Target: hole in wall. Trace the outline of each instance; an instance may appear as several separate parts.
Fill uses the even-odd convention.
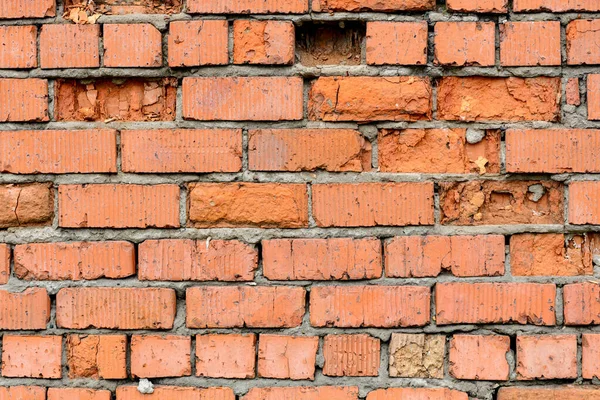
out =
[[[342,21],[340,22],[324,22],[304,23],[296,28],[296,56],[300,63],[306,66],[329,65],[360,65],[362,58],[362,49],[366,34],[366,27],[364,23],[353,21]]]

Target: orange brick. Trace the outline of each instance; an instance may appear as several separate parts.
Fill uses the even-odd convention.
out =
[[[50,130],[28,131],[2,131],[0,135],[0,169],[4,172],[20,174],[49,173],[100,173],[117,172],[116,130]]]
[[[592,257],[589,240],[581,236],[576,236],[567,239],[564,234],[519,234],[511,236],[510,243],[510,250],[511,274],[515,276],[562,276],[593,275]]]
[[[563,207],[564,188],[561,183],[550,181],[470,181],[465,183],[461,182],[440,182],[440,191],[441,222],[445,225],[499,225],[522,224],[564,224]]]
[[[295,327],[300,325],[305,312],[305,289],[297,287],[273,286],[275,287],[230,286],[222,287],[214,286],[189,287],[186,291],[186,324],[188,328],[231,328],[236,327],[259,328],[274,328]]]
[[[585,379],[592,379],[600,377],[600,363],[597,362],[600,358],[600,334],[582,334],[582,377]]]
[[[208,240],[148,240],[138,245],[139,268],[138,279],[142,280],[189,281],[252,281],[258,265],[258,251],[250,245],[238,241]]]
[[[566,28],[567,46],[567,61],[569,65],[592,64],[600,64],[600,57],[597,53],[597,49],[600,44],[600,20],[574,20],[569,23]]]
[[[429,78],[405,76],[406,77],[320,77],[313,83],[309,94],[308,115],[309,119],[315,121],[406,121],[427,120],[431,119],[432,105],[432,90]]]
[[[228,388],[203,388],[185,387],[163,386],[155,386],[153,394],[143,394],[138,391],[137,386],[119,386],[116,391],[116,399],[119,400],[235,400],[236,398],[232,389]]]
[[[299,228],[308,226],[308,198],[306,184],[249,183],[195,183],[189,185],[188,206],[190,224],[196,227],[218,227],[255,226],[267,228]]]
[[[510,369],[505,355],[510,351],[510,337],[502,336],[454,335],[450,342],[449,359],[449,371],[452,376],[458,379],[475,380],[508,380]]]
[[[564,320],[566,325],[593,325],[600,324],[600,285],[590,282],[584,282],[565,285],[563,289],[564,313]]]
[[[183,0],[169,0],[165,1],[143,0],[126,1],[120,0],[100,0],[96,2],[95,11],[107,15],[138,14],[176,14],[182,12]],[[71,6],[81,6],[80,0],[65,0],[65,8]]]
[[[327,376],[378,376],[380,363],[380,340],[367,335],[328,335],[324,337],[323,351],[324,361],[323,374]]]
[[[376,238],[355,239],[347,238],[333,238],[329,239],[278,239],[262,241],[263,274],[267,279],[276,280],[354,280],[381,278],[382,270],[381,241]]]
[[[295,56],[295,28],[293,23],[289,21],[268,21],[246,20],[235,20],[233,23],[233,36],[234,40],[233,55],[234,64],[293,64]]]
[[[343,11],[417,11],[432,10],[435,5],[435,0],[388,0],[384,2],[377,0],[312,0],[312,11],[322,12]]]
[[[183,117],[187,119],[211,121],[219,120],[242,121],[252,120],[257,121],[299,120],[303,119],[303,82],[301,78],[295,77],[188,77],[183,79]]]
[[[191,338],[186,336],[173,336],[133,335],[131,339],[131,373],[133,377],[148,378],[191,376]]]
[[[436,321],[438,325],[460,324],[511,323],[541,325],[554,325],[556,321],[555,308],[556,288],[554,284],[519,283],[436,283]]]
[[[437,22],[435,25],[435,40],[434,44],[435,56],[435,63],[443,65],[463,66],[470,65],[491,66],[495,65],[495,23],[491,22]]]
[[[8,283],[10,276],[10,270],[11,268],[10,263],[11,253],[10,246],[5,244],[0,244],[0,285]]]
[[[504,274],[505,244],[504,236],[499,235],[485,235],[480,236],[407,236],[397,237],[385,242],[385,269],[387,277],[399,277],[403,278],[418,277],[435,277],[448,270],[452,275],[461,277],[482,276],[496,276]]]
[[[176,311],[176,297],[174,289],[158,288],[82,288],[66,288],[59,290],[56,299],[56,313],[57,325],[62,328],[75,329],[86,329],[92,327],[100,329],[172,329]]]
[[[54,209],[54,196],[51,184],[39,183],[16,185],[10,184],[4,185],[0,185],[0,228],[14,227],[19,226],[49,225],[53,217]]]
[[[10,387],[0,387],[0,400],[46,400],[46,388],[34,386],[14,386]]]
[[[228,51],[228,22],[225,20],[199,20],[195,21],[172,21],[169,26],[168,47],[168,56],[169,66],[174,67],[186,67],[208,65],[223,65],[228,64],[229,60]]]
[[[427,53],[428,27],[426,21],[418,22],[403,22],[371,21],[367,24],[366,49],[366,58],[367,64],[374,65],[394,64],[397,65],[423,65],[427,63]]]
[[[486,131],[483,140],[476,144],[469,144],[466,140],[466,129],[384,129],[379,131],[378,142],[378,153],[379,171],[386,172],[421,173],[500,173],[500,131]]]
[[[162,64],[162,35],[153,25],[146,23],[138,24],[103,24],[104,66],[109,67],[160,67]]]
[[[447,6],[449,10],[454,11],[465,12],[488,13],[504,13],[508,12],[508,0],[480,0],[476,1],[468,0],[447,0]]]
[[[96,24],[85,25],[77,24],[47,24],[42,26],[40,33],[40,65],[42,69],[63,68],[96,68],[100,66],[99,45],[100,29],[100,25]]]
[[[111,400],[111,392],[108,390],[98,390],[78,388],[49,388],[47,394],[47,400]]]
[[[552,66],[561,64],[561,30],[560,21],[527,21],[525,22],[507,22],[500,25],[500,58],[502,66]]]
[[[78,228],[89,227],[108,228],[106,227],[118,228],[179,227],[179,187],[175,185],[141,185],[119,184],[91,184],[87,185],[59,185],[59,226],[64,227]]]
[[[600,399],[600,388],[593,386],[563,386],[549,387],[547,385],[543,387],[503,387],[498,389],[498,400],[545,400],[549,399],[574,400],[596,400]]]
[[[132,243],[115,241],[113,242],[78,242],[56,243],[32,243],[15,246],[14,252],[15,264],[15,274],[19,279],[32,280],[91,280],[103,278],[124,278],[135,274],[135,250]]]
[[[229,334],[225,335],[214,334],[210,335],[196,335],[196,375],[200,376],[218,378],[232,378],[243,379],[255,377],[256,351],[256,338],[254,334],[247,334],[237,335]]]
[[[544,77],[527,78],[457,77],[442,77],[438,85],[438,119],[454,121],[556,121],[559,115],[559,103],[561,88],[560,78]]]
[[[322,386],[320,387],[291,387],[251,388],[247,394],[241,397],[241,400],[279,400],[283,399],[296,400],[358,400],[358,387],[344,387]]]
[[[61,370],[62,336],[20,336],[4,335],[2,342],[2,376],[7,377],[22,377],[52,379],[62,378]]]
[[[105,379],[123,379],[127,378],[126,363],[126,355],[127,337],[124,335],[69,335],[66,342],[67,348],[67,364],[69,371],[69,378],[73,379],[80,378]]]
[[[600,224],[600,205],[597,201],[598,197],[600,194],[600,182],[592,181],[576,181],[569,184],[569,203],[568,208],[569,222],[576,225],[593,224]]]
[[[36,18],[53,17],[56,15],[56,11],[55,0],[41,0],[37,1],[25,0],[0,0],[0,19]]]
[[[308,0],[188,0],[187,4],[189,13],[218,14],[272,14],[270,13],[284,14],[303,13],[308,11]]]
[[[37,67],[37,26],[2,26],[0,29],[0,68],[33,68]]]
[[[590,74],[587,78],[587,89],[588,111],[588,120],[600,120],[600,74]]]
[[[519,336],[517,338],[517,367],[516,371],[518,380],[551,379],[574,379],[578,377],[577,366],[577,335]]]
[[[50,299],[45,288],[29,288],[20,293],[14,293],[0,289],[0,329],[7,330],[39,330],[46,329],[47,325],[50,320],[50,312],[51,308]]]
[[[579,83],[579,78],[569,78],[565,87],[565,91],[566,103],[570,105],[579,106],[581,103],[581,99]]]
[[[313,214],[317,225],[322,227],[341,226],[392,226],[415,225],[430,225],[434,224],[433,205],[433,184],[429,183],[371,183],[349,184],[318,184],[312,186]]]
[[[517,12],[528,11],[549,11],[554,12],[577,11],[600,11],[600,4],[595,0],[514,0],[513,10]]]
[[[161,130],[125,130],[121,132],[121,144],[122,170],[126,172],[139,173],[187,173],[222,172],[239,172],[242,167],[242,131],[231,129],[198,130],[194,129],[173,129]]]
[[[367,396],[366,400],[422,400],[468,400],[468,394],[459,391],[443,388],[391,388],[389,389],[382,389],[371,391]]]
[[[44,122],[48,121],[48,85],[47,80],[41,79],[22,79],[2,78],[0,81],[0,96],[3,100],[0,104],[0,122],[25,122],[29,121]]]
[[[313,327],[337,327],[341,328],[356,327],[373,327],[384,328],[418,326],[425,326],[430,320],[430,287],[407,286],[313,286],[310,295],[310,322]]]
[[[305,380],[305,379],[314,380],[316,359],[319,343],[319,336],[313,336],[308,337],[300,336],[285,336],[279,335],[261,334],[259,338],[258,359],[258,376],[266,378]]]

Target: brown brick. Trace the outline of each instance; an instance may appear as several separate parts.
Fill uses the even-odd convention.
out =
[[[563,288],[564,314],[565,325],[593,325],[600,324],[600,286],[594,282],[584,282],[565,285]]]
[[[0,122],[45,122],[49,120],[48,113],[48,85],[47,80],[30,78],[31,79],[22,79],[2,78],[0,81],[0,96],[3,100],[0,104]]]
[[[476,1],[468,0],[447,0],[447,6],[449,10],[454,11],[465,12],[488,13],[504,13],[508,12],[508,0],[480,0]]]
[[[319,336],[313,336],[308,337],[302,336],[289,336],[265,334],[261,334],[259,338],[258,359],[258,376],[266,378],[301,380],[309,379],[314,381],[315,375],[315,371],[316,357],[319,345]]]
[[[125,335],[68,335],[66,344],[67,348],[67,364],[69,371],[69,378],[73,379],[80,378],[105,379],[123,379],[127,378],[126,354],[127,338]]]
[[[231,388],[218,388],[214,387],[208,388],[183,387],[167,386],[154,386],[154,392],[151,394],[143,394],[138,391],[137,386],[119,386],[116,391],[116,399],[119,400],[235,400],[236,396]]]
[[[182,10],[183,0],[168,0],[164,1],[146,0],[122,1],[124,0],[95,0],[95,8],[96,12],[108,15],[137,14],[173,14],[180,13]],[[65,7],[73,6],[76,7],[81,4],[80,0],[65,0]]]
[[[49,388],[48,393],[47,400],[111,400],[111,392],[108,390],[98,390],[79,388]]]
[[[95,24],[91,25],[67,24],[47,24],[42,26],[40,33],[40,65],[42,69],[63,68],[96,68],[100,66],[99,45],[100,29],[100,25]]]
[[[567,25],[566,32],[567,44],[566,42],[567,52],[567,63],[571,65],[592,64],[600,64],[600,58],[596,50],[600,44],[600,20],[573,20]]]
[[[550,387],[547,385],[544,387],[505,387],[499,388],[497,400],[546,400],[550,399],[573,400],[600,400],[600,388],[592,386],[562,386]]]
[[[585,379],[592,379],[600,377],[600,364],[598,360],[600,356],[600,334],[582,334],[582,377]]]
[[[279,400],[283,399],[296,400],[358,400],[358,387],[344,387],[322,386],[320,387],[283,387],[251,388],[246,395],[241,397],[241,400]]]
[[[435,63],[443,65],[461,66],[470,65],[491,66],[495,65],[495,23],[491,22],[437,22],[435,25],[435,40],[434,44],[435,56]]]
[[[600,196],[600,182],[594,181],[576,181],[569,184],[569,203],[568,208],[569,222],[576,225],[593,224],[600,224],[600,205],[597,201],[599,194]]]
[[[514,0],[513,10],[517,12],[528,11],[548,11],[555,12],[578,11],[600,11],[600,4],[595,0]]]
[[[56,15],[56,11],[55,0],[40,0],[36,1],[26,0],[0,0],[0,19],[38,18],[53,17]]]
[[[369,21],[367,25],[366,48],[366,58],[367,64],[374,65],[382,65],[386,64],[399,65],[423,65],[427,63],[427,53],[428,27],[426,21],[418,22],[399,22],[377,21]]]
[[[62,378],[61,367],[62,341],[61,336],[22,336],[4,335],[2,339],[2,376],[15,378],[20,377],[53,379]]]
[[[104,66],[109,67],[158,67],[162,66],[162,35],[154,26],[148,23],[139,23],[135,24],[107,24],[103,25]]]
[[[289,21],[268,21],[246,20],[235,20],[233,24],[233,36],[234,40],[233,57],[234,64],[293,64],[295,56],[295,28],[293,23]]]
[[[35,386],[14,386],[10,387],[0,387],[0,400],[46,400],[46,388]]]
[[[188,0],[188,13],[218,14],[268,14],[272,13],[283,14],[303,13],[308,11],[308,0]]]
[[[517,338],[517,367],[516,371],[518,380],[551,379],[574,379],[578,377],[577,366],[577,335],[571,335],[519,336]]]
[[[2,26],[0,29],[0,68],[33,68],[37,67],[37,26]]]
[[[435,5],[435,0],[388,0],[384,2],[376,0],[312,0],[312,10],[319,12],[346,11],[419,11],[432,10]]]
[[[467,393],[462,392],[445,388],[391,388],[389,389],[380,389],[372,391],[368,394],[366,400],[387,400],[410,399],[439,400],[468,400],[468,396]]]
[[[146,335],[133,335],[131,339],[131,373],[133,377],[146,378],[175,377],[187,376],[191,375],[191,338],[188,336],[178,336],[170,335],[166,336]]]
[[[389,374],[391,377],[424,378],[442,379],[444,375],[445,336],[441,335],[409,334],[392,333],[389,349]]]
[[[168,54],[169,66],[174,67],[187,67],[207,65],[221,65],[228,64],[229,60],[228,53],[228,22],[225,20],[198,20],[194,21],[172,21],[169,26],[168,47]]]
[[[243,379],[255,377],[256,361],[256,336],[253,334],[226,334],[224,335],[216,334],[210,335],[196,335],[196,376],[219,378],[232,378]]]
[[[323,374],[327,376],[378,376],[380,361],[380,340],[367,335],[328,335],[324,337],[323,351],[324,361]]]
[[[51,184],[41,183],[33,183],[31,184],[10,184],[0,185],[0,228],[24,226],[46,225],[50,224],[54,213],[54,197]]]
[[[510,349],[510,337],[491,335],[487,336],[469,335],[454,335],[450,342],[449,359],[449,371],[452,376],[458,379],[473,380],[496,380],[500,381],[509,379],[510,368],[506,356]]]
[[[555,66],[561,64],[561,26],[560,21],[526,21],[524,22],[507,22],[500,25],[500,58],[502,66]]]
[[[0,290],[0,329],[7,330],[42,330],[47,328],[47,325],[50,320],[50,312],[51,308],[50,299],[45,288],[29,288],[20,293],[15,293],[4,290]]]

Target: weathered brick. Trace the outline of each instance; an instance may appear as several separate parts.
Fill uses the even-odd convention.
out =
[[[228,24],[226,20],[199,20],[195,21],[172,21],[169,26],[168,47],[168,58],[169,66],[174,67],[187,67],[207,65],[221,65],[228,64]]]
[[[357,130],[342,129],[262,129],[249,131],[249,143],[248,148],[249,166],[250,170],[267,171],[307,171],[322,170],[338,172],[353,171],[359,172],[371,170],[371,145]]]
[[[154,386],[154,392],[151,394],[144,394],[139,392],[136,386],[119,386],[116,391],[116,399],[119,400],[235,400],[236,396],[231,388],[218,388],[214,387],[210,388],[181,387],[169,386]]]
[[[308,225],[308,198],[306,184],[249,183],[195,183],[189,185],[188,206],[190,224],[196,227],[223,227],[248,226],[294,228],[304,227]]]
[[[418,277],[436,277],[444,271],[450,271],[452,275],[461,277],[482,276],[495,276],[504,274],[504,265],[505,241],[502,235],[483,235],[481,236],[407,236],[397,237],[385,242],[384,248],[385,254],[385,269],[387,277],[399,277],[403,278]]]
[[[61,68],[96,68],[100,66],[99,45],[100,29],[100,25],[94,24],[90,25],[70,24],[47,24],[42,26],[40,33],[40,65],[42,69]]]
[[[564,188],[561,183],[550,181],[470,181],[465,183],[461,182],[440,182],[440,195],[441,223],[447,225],[482,225],[527,224],[563,224],[563,194]]]
[[[254,120],[259,121],[297,120],[303,119],[303,83],[301,78],[293,77],[185,77],[183,81],[183,117],[187,119],[211,121],[219,120],[242,121]]]
[[[0,387],[0,400],[46,400],[46,388],[35,386],[14,386],[10,387]]]
[[[27,0],[0,0],[0,19],[38,18],[53,17],[56,15],[56,11],[55,0],[39,0],[35,1]]]
[[[432,105],[432,90],[429,78],[405,76],[403,77],[319,77],[312,85],[309,96],[308,113],[309,119],[315,121],[406,121],[427,120],[431,119]]]
[[[94,0],[95,5],[94,8],[96,12],[109,15],[136,14],[176,14],[182,11],[183,0],[163,0],[159,1],[153,0],[103,0]],[[81,6],[81,0],[64,0],[65,8],[72,6]]]
[[[570,105],[577,106],[581,105],[581,99],[579,83],[579,78],[569,78],[565,86],[565,91],[566,103]]]
[[[561,64],[561,28],[560,21],[525,21],[523,22],[507,22],[500,25],[500,58],[502,66],[553,66]]]
[[[86,329],[92,327],[100,329],[172,329],[176,311],[176,297],[174,289],[158,288],[82,288],[66,288],[59,290],[56,299],[56,319],[58,327],[72,329]]]
[[[266,14],[273,13],[284,14],[303,13],[308,11],[308,0],[188,0],[187,4],[189,13],[220,14]]]
[[[600,11],[600,4],[595,0],[514,0],[513,10],[517,12],[528,11],[548,11],[555,12],[578,11]]]
[[[341,328],[356,327],[378,327],[382,328],[420,326],[427,324],[430,319],[430,288],[417,286],[315,286],[311,288],[310,299],[310,324],[315,327],[337,327]]]
[[[0,68],[33,68],[37,67],[37,26],[0,26]]]
[[[499,388],[497,399],[500,400],[546,400],[550,399],[573,400],[600,400],[600,388],[593,386],[558,386],[552,387],[547,385],[543,387],[505,387]]]
[[[159,227],[179,227],[179,187],[175,185],[141,185],[119,184],[91,184],[89,185],[61,185],[58,190],[59,200],[59,226],[64,227],[78,228],[89,227],[136,228]]]
[[[2,376],[7,377],[22,377],[53,379],[62,378],[61,367],[62,341],[61,336],[22,336],[4,335],[2,339]]]
[[[227,334],[223,335],[217,334],[209,335],[196,335],[196,375],[199,376],[217,378],[232,378],[243,379],[255,377],[256,359],[256,336],[253,334]]]
[[[242,167],[242,131],[235,129],[212,129],[208,130],[186,129],[160,129],[156,130],[127,130],[121,131],[121,144],[122,170],[126,172],[139,173],[194,173],[217,172],[239,172]]]
[[[31,184],[10,184],[0,185],[0,228],[14,227],[19,226],[50,225],[54,212],[54,195],[52,189],[51,184],[39,183],[33,183]]]
[[[594,282],[584,282],[565,285],[563,289],[564,313],[564,320],[566,325],[593,325],[600,324],[600,286]]]
[[[47,394],[47,400],[111,400],[111,392],[108,390],[98,390],[79,388],[49,388]]]
[[[367,25],[366,48],[366,58],[367,64],[374,65],[382,65],[386,64],[399,65],[423,65],[427,63],[427,53],[428,27],[426,21],[418,22],[399,22],[377,21],[368,21]]]
[[[235,20],[233,24],[233,38],[234,42],[233,53],[233,60],[235,64],[293,64],[295,56],[295,28],[293,23],[289,21],[268,21],[246,20]]]
[[[0,96],[3,100],[0,104],[0,122],[45,122],[49,120],[48,113],[48,84],[47,80],[34,78],[24,79],[2,78],[0,81]]]
[[[600,120],[600,74],[591,74],[587,76],[587,91],[588,113],[588,120]]]
[[[577,369],[577,335],[555,335],[533,336],[523,336],[519,335],[517,338],[517,366],[516,371],[518,380],[551,379],[572,379],[577,378],[578,374]]]
[[[138,276],[139,280],[190,281],[252,281],[258,265],[258,251],[251,246],[239,241],[208,240],[187,240],[166,239],[162,240],[148,240],[138,245],[139,269]]]
[[[417,11],[432,10],[435,5],[435,0],[390,0],[383,2],[376,0],[312,0],[312,10],[319,12],[346,11]]]
[[[511,323],[541,325],[554,325],[556,321],[555,308],[556,288],[554,284],[519,283],[436,283],[436,321],[438,325],[460,324]]]
[[[131,373],[133,377],[148,378],[171,377],[191,376],[191,338],[187,336],[178,336],[170,335],[166,336],[146,335],[133,335],[131,339]]]
[[[510,369],[506,356],[510,349],[510,337],[506,336],[502,336],[454,335],[450,342],[449,357],[449,371],[452,376],[458,379],[473,380],[508,380]]]
[[[488,13],[504,13],[508,12],[508,0],[480,0],[476,1],[468,0],[447,0],[447,6],[449,10],[454,11],[465,12]]]
[[[561,90],[561,78],[543,77],[528,78],[456,77],[442,77],[438,84],[438,119],[454,121],[552,121],[556,121],[559,116],[559,102]]]
[[[380,361],[380,340],[367,335],[328,335],[324,337],[323,351],[324,361],[323,374],[327,376],[378,376]]]
[[[105,379],[123,379],[127,378],[126,354],[127,338],[125,335],[68,335],[66,344],[67,350],[67,364],[69,371],[69,378],[73,379],[80,378]]]
[[[600,334],[582,334],[582,377],[585,379],[592,379],[600,377],[600,364],[598,360],[600,356]]]
[[[241,400],[279,400],[283,399],[290,400],[358,400],[358,387],[344,387],[322,386],[320,387],[278,387],[256,388],[251,388],[246,395],[241,397]]]
[[[600,193],[600,182],[594,181],[576,181],[569,184],[569,201],[568,208],[569,222],[576,225],[593,224],[600,224],[600,204],[596,201],[599,197]]]
[[[10,273],[11,265],[10,267],[11,254],[11,250],[9,245],[5,244],[0,244],[0,285],[8,283],[10,277]]]
[[[45,288],[29,288],[20,293],[15,293],[3,290],[0,290],[0,329],[7,330],[39,330],[46,329],[47,325],[50,320],[50,299]]]
[[[148,23],[142,23],[138,24],[103,24],[104,66],[109,67],[158,67],[162,66],[162,35],[154,26]]]
[[[495,65],[495,23],[491,22],[437,22],[435,25],[435,37],[434,42],[435,62],[442,65],[463,66],[470,65],[491,66]]]
[[[266,378],[301,380],[309,379],[314,381],[315,375],[315,371],[316,357],[319,344],[319,336],[289,336],[265,334],[261,334],[259,338],[258,357],[258,376]]]
[[[391,388],[387,389],[380,389],[372,391],[368,394],[366,400],[396,400],[401,399],[422,400],[468,400],[468,396],[467,393],[445,388]]]
[[[261,328],[274,328],[295,327],[300,325],[305,311],[305,290],[300,287],[270,286],[228,286],[224,287],[214,286],[189,287],[186,291],[186,324],[188,328],[229,328],[238,327]]]
[[[391,340],[389,346],[389,376],[394,377],[419,378],[427,378],[442,379],[444,375],[445,336],[441,335],[409,334],[392,333]]]

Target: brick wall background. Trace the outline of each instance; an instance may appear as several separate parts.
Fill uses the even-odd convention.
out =
[[[600,234],[600,43],[600,2],[593,0],[122,0],[0,0],[0,400],[499,400],[600,400]],[[139,379],[151,379],[154,389],[137,389]]]

